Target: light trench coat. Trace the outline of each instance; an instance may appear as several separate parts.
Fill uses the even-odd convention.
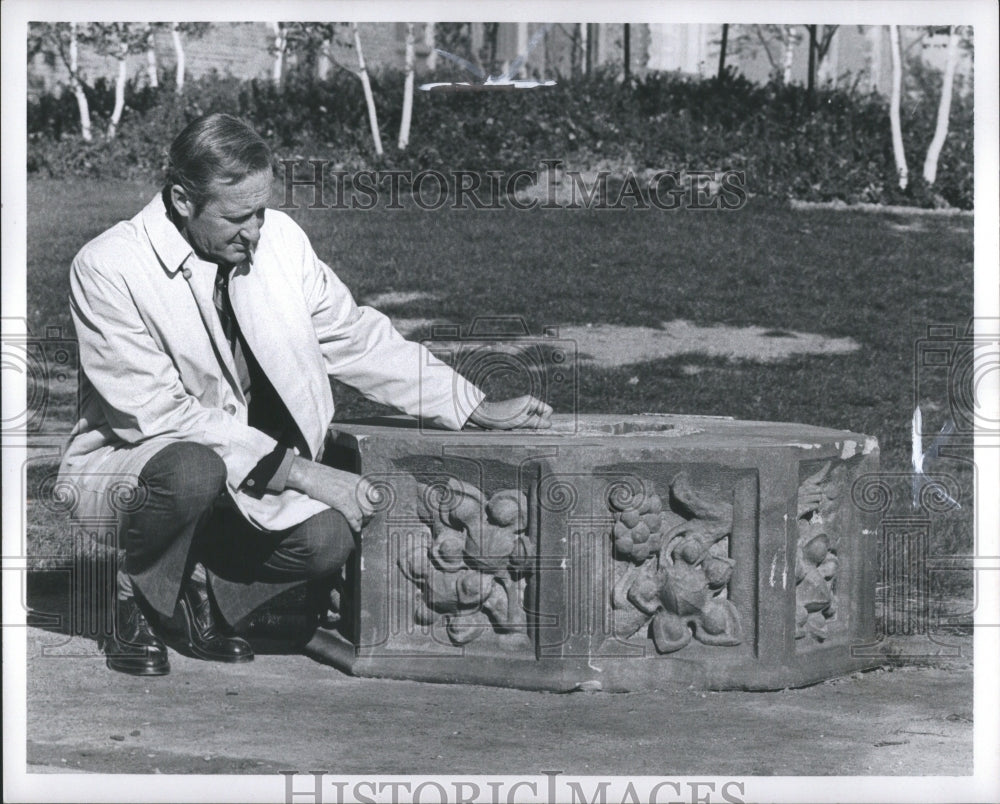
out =
[[[328,507],[292,489],[257,499],[238,490],[246,475],[277,445],[271,437],[247,425],[247,404],[238,380],[234,361],[212,301],[217,266],[200,260],[169,219],[159,194],[132,220],[121,222],[86,245],[75,258],[70,271],[71,314],[79,342],[81,369],[81,414],[60,467],[60,478],[77,498],[73,514],[77,519],[117,521],[119,512],[142,502],[130,491],[147,460],[170,442],[187,441],[211,447],[227,464],[229,495],[246,518],[262,530],[284,530]],[[459,429],[484,396],[420,345],[403,339],[385,316],[371,308],[356,305],[346,286],[314,252],[304,231],[283,212],[267,209],[254,259],[232,270],[229,288],[233,310],[250,350],[284,402],[315,458],[320,455],[334,408],[328,375],[356,388],[366,396],[444,428]]]

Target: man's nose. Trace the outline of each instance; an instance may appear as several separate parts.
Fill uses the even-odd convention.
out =
[[[240,237],[245,241],[253,245],[257,244],[260,238],[261,226],[260,222],[255,219],[244,224],[240,231]]]

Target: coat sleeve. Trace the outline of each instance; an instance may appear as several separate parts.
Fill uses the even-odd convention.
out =
[[[357,389],[370,399],[396,408],[439,427],[456,430],[461,428],[485,397],[481,391],[420,344],[404,339],[385,315],[369,307],[356,305],[351,293],[330,267],[317,257],[306,239],[304,246],[304,291],[328,374]]]
[[[230,484],[236,489],[262,457],[275,450],[276,441],[223,410],[207,407],[186,391],[171,359],[158,345],[148,330],[122,278],[116,277],[107,255],[85,250],[75,259],[70,272],[70,309],[78,338],[81,366],[99,398],[107,425],[125,444],[134,445],[155,438],[200,443],[213,449],[226,463]],[[120,254],[114,260],[128,260],[130,255]]]

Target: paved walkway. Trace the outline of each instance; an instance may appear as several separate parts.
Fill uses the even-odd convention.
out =
[[[547,769],[585,775],[964,775],[972,772],[972,639],[955,636],[961,657],[876,670],[803,689],[769,693],[681,691],[620,694],[588,693],[557,694],[352,678],[300,655],[261,655],[248,665],[215,665],[171,653],[172,673],[144,680],[107,671],[92,641],[28,628],[27,757],[30,771],[72,770],[108,773],[256,774],[323,769],[339,774],[538,774]]]

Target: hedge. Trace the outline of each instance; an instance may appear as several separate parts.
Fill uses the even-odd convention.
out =
[[[744,170],[750,193],[782,199],[882,203],[973,208],[973,93],[956,91],[936,184],[928,189],[921,179],[922,161],[935,127],[941,74],[911,63],[901,119],[912,181],[906,192],[899,191],[892,151],[886,98],[851,88],[819,88],[811,98],[802,85],[754,84],[732,72],[714,79],[653,72],[626,85],[610,70],[562,80],[556,87],[526,91],[463,93],[415,93],[410,146],[404,153],[395,148],[402,106],[403,76],[389,70],[373,77],[373,88],[386,155],[375,159],[360,81],[344,70],[323,81],[292,71],[280,91],[270,82],[210,74],[189,82],[179,98],[166,74],[157,90],[132,82],[126,90],[126,111],[114,140],[102,135],[113,104],[114,86],[103,80],[88,88],[95,142],[82,142],[75,98],[68,92],[42,95],[28,103],[28,171],[55,176],[76,175],[116,178],[160,178],[167,145],[184,123],[212,110],[245,116],[270,140],[281,158],[324,158],[335,168],[349,171],[369,168],[499,170],[536,169],[541,159],[561,159],[572,170]]]

